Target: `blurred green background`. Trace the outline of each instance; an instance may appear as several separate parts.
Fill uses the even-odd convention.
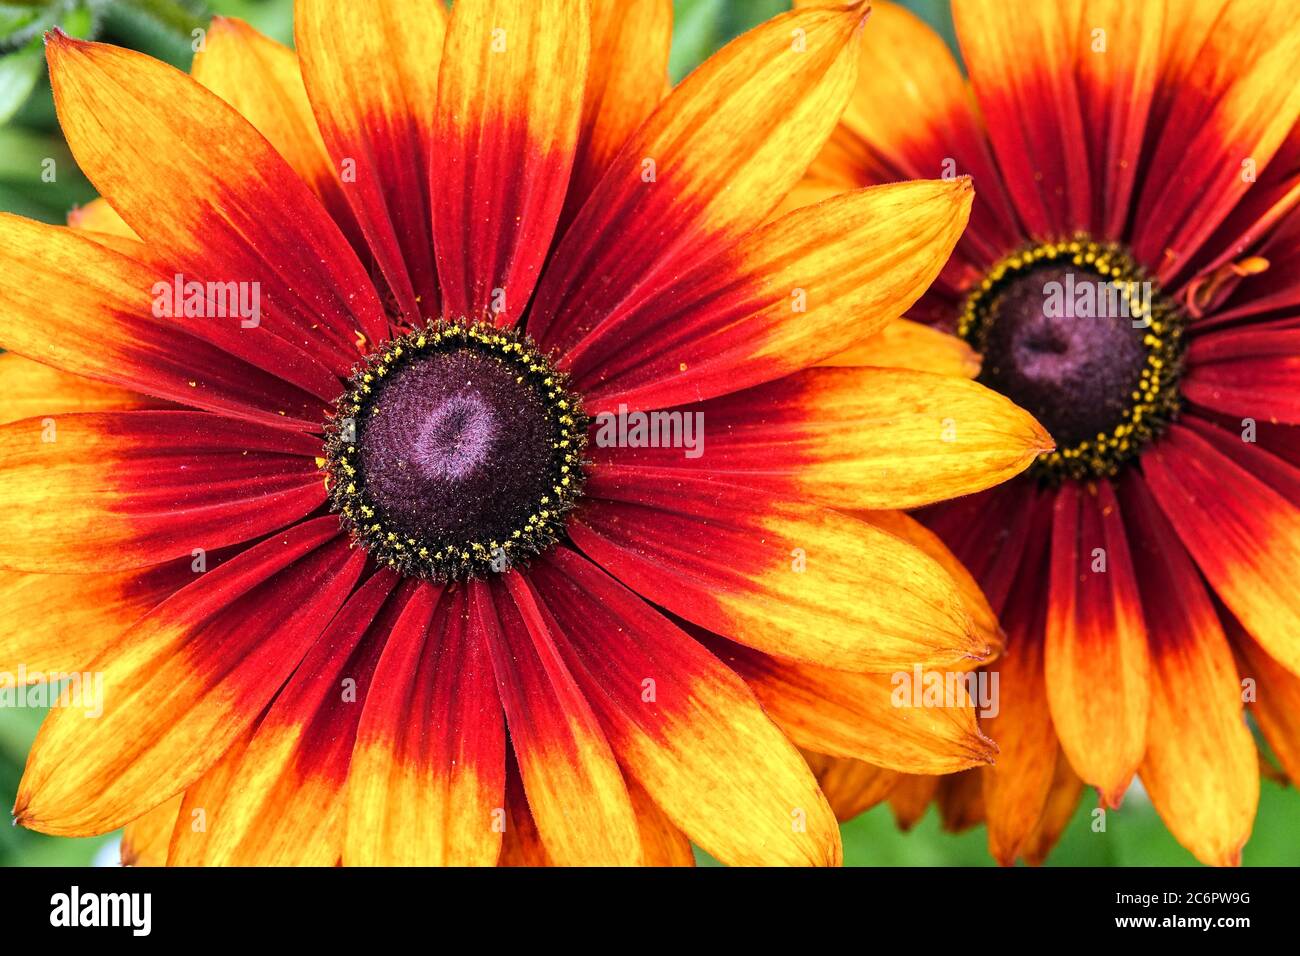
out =
[[[277,40],[292,42],[292,0],[50,0],[0,0],[0,57],[0,209],[51,222],[63,222],[68,209],[95,196],[77,169],[58,132],[44,62],[40,36],[56,23],[69,32],[139,49],[188,69],[192,33],[216,13],[243,18]],[[1169,836],[1141,789],[1134,789],[1121,811],[1109,813],[1106,833],[1092,833],[1086,797],[1047,865],[1192,865],[1196,861]],[[887,807],[881,806],[844,826],[845,863],[860,865],[990,865],[983,827],[957,835],[943,833],[933,808],[910,834],[897,832]],[[730,38],[790,7],[789,0],[675,0],[676,20],[671,70],[675,82]],[[1266,780],[1254,834],[1243,855],[1246,865],[1294,865],[1300,861],[1300,794]],[[0,826],[0,865],[76,865],[113,861],[116,836],[79,840],[50,838],[15,827]],[[31,709],[0,709],[0,803],[11,806],[29,747],[43,714]],[[951,23],[946,0],[911,0],[904,4],[930,22],[952,43]],[[58,175],[54,182],[42,181],[43,162],[55,158]]]

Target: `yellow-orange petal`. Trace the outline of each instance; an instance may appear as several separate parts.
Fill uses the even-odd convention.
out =
[[[903,512],[897,511],[856,511],[855,516],[917,547],[942,565],[962,593],[965,607],[979,635],[987,641],[993,653],[1000,653],[1004,644],[1004,634],[985,594],[971,573],[935,533]]]
[[[819,363],[824,366],[879,367],[902,368],[973,379],[978,375],[981,367],[981,357],[962,339],[930,326],[906,319],[897,319],[860,343]]]
[[[852,671],[892,672],[913,666],[942,667],[985,658],[991,650],[975,629],[958,586],[939,563],[912,545],[857,519],[804,504],[757,503],[747,489],[633,469],[607,469],[594,473],[589,483],[591,499],[569,530],[577,545],[631,588],[689,621],[776,656]]]
[[[163,407],[166,403],[127,389],[69,373],[14,353],[0,354],[0,425],[32,417],[42,419],[66,413]]]
[[[731,668],[743,676],[768,713],[799,747],[831,756],[848,757],[908,773],[949,773],[992,762],[998,748],[980,732],[965,671],[907,670],[889,674],[857,673],[780,660],[726,641],[711,647]]]
[[[68,212],[67,222],[70,227],[92,233],[139,241],[139,237],[135,233],[105,199],[97,198],[80,207],[76,207]]]
[[[341,185],[339,170],[330,159],[310,105],[295,51],[271,39],[240,19],[218,16],[212,19],[204,47],[194,57],[190,75],[230,104],[259,131],[319,197],[326,208],[350,239],[357,231]]]
[[[130,823],[124,828],[120,850],[120,861],[123,866],[144,866],[153,867],[166,865],[169,846],[181,807],[183,795],[177,795]]]
[[[846,822],[887,798],[903,777],[899,773],[859,760],[829,756],[805,751],[804,756],[817,779],[818,784],[839,821]]]
[[[583,103],[582,122],[560,231],[576,214],[627,139],[649,115],[665,94],[673,24],[672,0],[591,0],[591,52]]]

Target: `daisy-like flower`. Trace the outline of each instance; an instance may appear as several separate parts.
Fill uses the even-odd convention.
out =
[[[877,4],[853,102],[801,191],[806,197],[869,183],[945,174],[971,174],[979,192],[969,228],[935,288],[911,314],[956,332],[983,358],[978,378],[1035,414],[1059,445],[1020,479],[987,493],[931,509],[924,518],[974,571],[1008,633],[997,716],[983,725],[1002,748],[996,766],[944,780],[908,779],[894,795],[897,812],[909,822],[936,793],[950,826],[987,819],[991,850],[998,860],[1042,859],[1068,820],[1085,782],[1116,807],[1136,772],[1171,832],[1203,862],[1233,864],[1250,832],[1259,794],[1259,757],[1242,709],[1245,702],[1291,779],[1300,780],[1300,605],[1294,585],[1300,574],[1300,289],[1300,189],[1297,185],[1300,29],[1286,4],[1204,0],[1142,3],[955,0],[953,11],[969,85],[940,38],[900,7]]]
[[[909,524],[886,530],[833,509],[900,508],[983,489],[1024,469],[1049,443],[1035,421],[1000,395],[971,382],[908,369],[812,368],[911,307],[948,258],[970,210],[968,180],[871,188],[767,222],[828,137],[854,88],[864,4],[784,15],[728,45],[665,98],[670,3],[484,0],[347,4],[299,0],[294,54],[235,21],[215,21],[190,77],[137,53],[52,35],[47,48],[60,122],[79,163],[103,196],[64,229],[1,216],[0,338],[6,421],[0,446],[1,665],[102,679],[101,715],[55,706],[35,742],[13,811],[18,823],[53,834],[97,834],[127,824],[126,859],[178,863],[689,863],[691,840],[725,863],[834,863],[841,856],[836,822],[795,744],[817,742],[806,686],[849,686],[916,663],[951,667],[984,659],[995,630],[950,555]],[[970,710],[879,744],[893,767],[953,770],[989,759]],[[835,715],[859,728],[901,716],[844,696]],[[747,674],[715,654],[746,654]]]

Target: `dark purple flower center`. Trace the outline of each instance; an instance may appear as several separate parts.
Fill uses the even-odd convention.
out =
[[[1182,356],[1182,317],[1120,248],[1081,240],[1041,246],[1005,259],[968,298],[959,330],[983,356],[979,381],[1003,394],[1033,414],[1055,438],[1058,450],[1040,460],[1038,473],[1058,478],[1112,475],[1160,431],[1178,410],[1177,378]]]
[[[390,342],[355,373],[331,423],[327,453],[332,503],[359,541],[381,560],[409,575],[444,581],[504,570],[546,549],[562,534],[564,518],[580,491],[586,425],[577,400],[563,388],[562,379],[529,341],[494,328],[440,323]]]

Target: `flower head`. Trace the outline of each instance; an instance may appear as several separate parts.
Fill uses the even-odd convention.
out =
[[[1136,772],[1174,835],[1204,862],[1234,863],[1250,832],[1258,797],[1259,758],[1242,710],[1245,702],[1292,778],[1300,777],[1292,704],[1300,690],[1300,608],[1293,586],[1300,569],[1300,497],[1295,258],[1300,252],[1294,176],[1300,93],[1289,77],[1300,45],[1300,30],[1279,5],[1224,2],[1018,4],[957,0],[952,7],[970,86],[940,39],[906,11],[878,3],[852,104],[800,192],[808,198],[867,183],[937,175],[972,174],[979,191],[968,230],[940,279],[911,315],[956,333],[981,356],[976,378],[1032,411],[1058,443],[1025,477],[982,495],[929,509],[922,517],[974,572],[1007,631],[999,714],[984,724],[1002,747],[997,765],[944,782],[914,779],[896,793],[905,820],[937,792],[951,825],[988,818],[991,849],[998,860],[1041,859],[1060,833],[1084,781],[1115,807]]]
[[[800,666],[853,679],[913,664],[983,660],[990,636],[946,556],[835,510],[908,506],[982,489],[1025,468],[1050,443],[1029,416],[982,386],[907,370],[814,368],[909,308],[933,279],[962,231],[972,198],[968,181],[904,184],[859,192],[768,221],[828,136],[853,86],[864,5],[787,14],[731,43],[664,99],[669,3],[458,0],[449,16],[437,3],[336,4],[299,0],[294,54],[236,21],[216,21],[189,77],[137,53],[52,35],[47,47],[59,116],[74,155],[104,198],[64,229],[1,216],[0,336],[15,419],[0,428],[0,566],[6,567],[3,659],[104,675],[100,719],[55,708],[35,744],[14,810],[17,822],[54,834],[100,833],[128,823],[127,857],[181,863],[689,863],[689,839],[727,863],[834,863],[840,856],[836,823],[806,763],[726,656],[726,640],[773,673]],[[920,736],[916,749],[955,750],[944,770],[988,759],[971,719],[959,734]],[[960,443],[940,439],[944,421],[959,422]]]

